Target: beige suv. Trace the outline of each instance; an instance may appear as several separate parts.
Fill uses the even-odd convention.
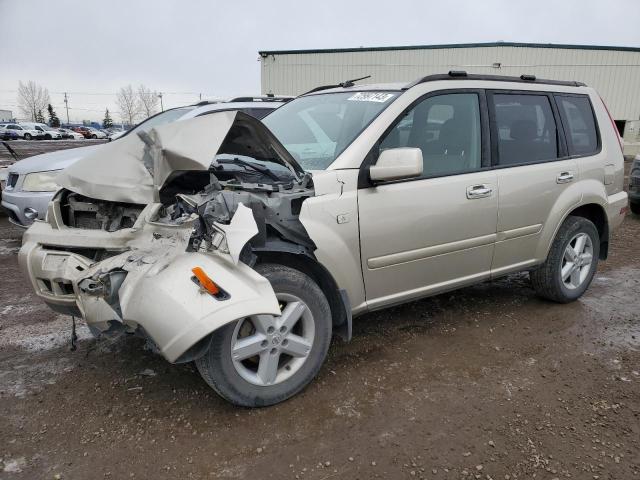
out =
[[[333,334],[350,339],[352,316],[525,270],[539,295],[555,302],[570,302],[580,297],[592,281],[599,259],[606,259],[611,231],[621,223],[628,203],[623,187],[623,155],[615,127],[596,91],[580,83],[539,80],[532,76],[498,77],[453,72],[422,78],[410,84],[360,86],[351,82],[316,89],[293,100],[260,121],[239,112],[220,112],[155,128],[147,133],[126,136],[67,168],[56,180],[62,187],[48,206],[47,221],[37,221],[25,234],[19,260],[39,296],[56,311],[83,318],[95,334],[127,331],[142,336],[171,363],[194,361],[207,383],[226,399],[238,405],[261,406],[277,403],[297,393],[313,379],[323,363]]]

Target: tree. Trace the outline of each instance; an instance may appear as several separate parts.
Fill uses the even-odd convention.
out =
[[[49,126],[57,128],[60,127],[60,121],[51,104],[48,104],[47,110],[48,109],[49,122]]]
[[[108,108],[105,111],[105,115],[102,123],[102,127],[106,129],[106,128],[110,128],[113,127],[113,121],[110,115]]]
[[[48,90],[31,81],[24,84],[20,81],[19,84],[17,102],[18,100],[18,106],[23,116],[32,121],[37,121],[37,114],[46,108],[50,101]]]
[[[40,123],[45,123],[45,119],[41,109],[39,109],[36,114],[35,121],[35,122]]]
[[[152,91],[144,85],[139,85],[137,92],[140,108],[145,117],[149,117],[154,114],[158,112],[158,107],[159,99],[157,91]]]
[[[138,99],[136,93],[131,85],[120,88],[116,95],[116,103],[120,109],[120,114],[124,121],[131,125],[135,124],[136,119],[140,116],[141,111]]]

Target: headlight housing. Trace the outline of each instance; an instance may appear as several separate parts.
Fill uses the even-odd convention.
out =
[[[50,171],[36,172],[27,174],[23,182],[22,189],[23,191],[32,192],[53,192],[59,189],[59,187],[56,183],[56,179],[61,170]]]

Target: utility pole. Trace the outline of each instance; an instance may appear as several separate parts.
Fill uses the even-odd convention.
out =
[[[64,92],[64,101],[66,109],[67,123],[67,127],[69,124],[69,118],[68,105],[68,101],[67,94],[68,93]]]
[[[200,93],[199,96],[199,101],[202,101],[202,93]]]
[[[159,91],[158,96],[160,100],[161,106],[161,111],[164,111],[163,106],[163,99],[162,101],[163,95],[161,91],[160,93]]]

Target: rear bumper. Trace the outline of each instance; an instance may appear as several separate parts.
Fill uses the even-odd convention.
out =
[[[624,218],[629,199],[627,192],[622,191],[608,197],[608,201],[606,207],[606,211],[610,233],[620,226]]]

